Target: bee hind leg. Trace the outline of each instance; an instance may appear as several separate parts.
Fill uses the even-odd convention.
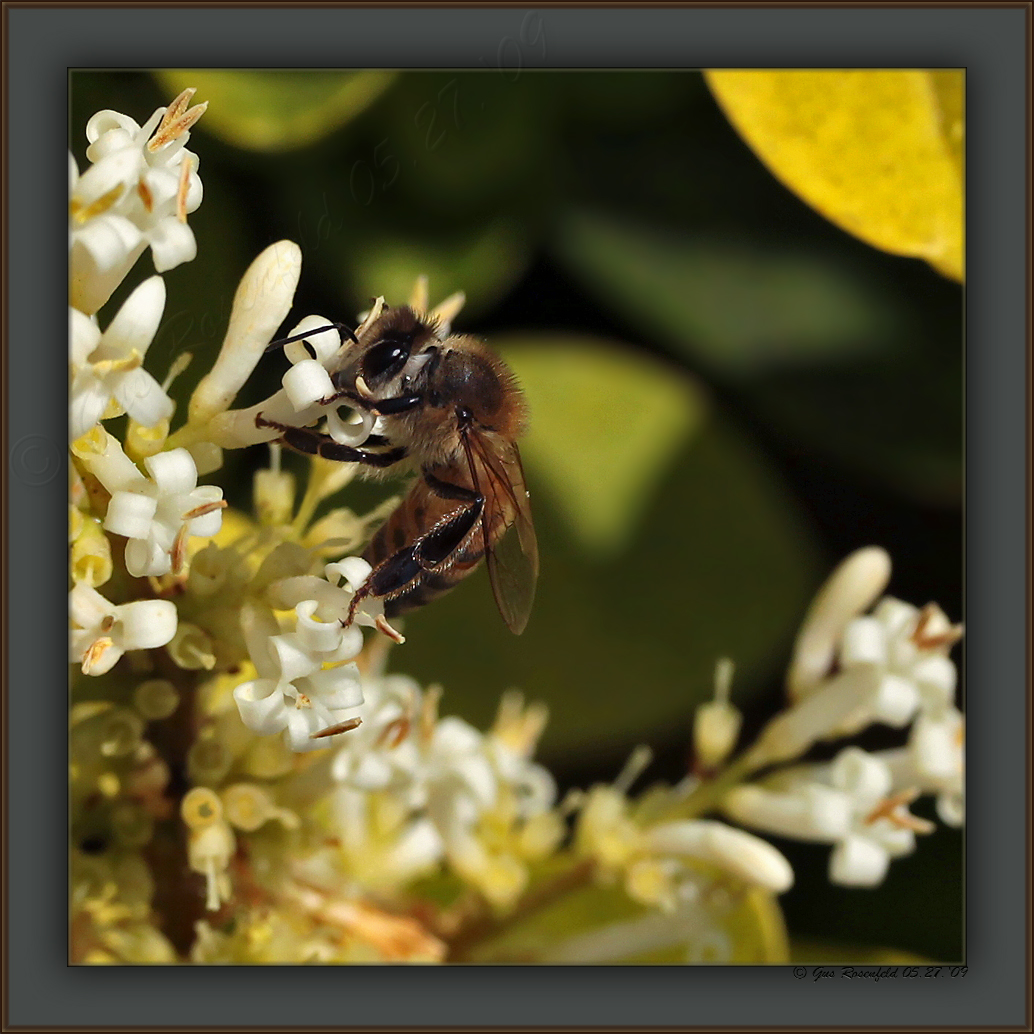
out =
[[[450,588],[451,584],[437,584],[436,572],[448,568],[453,558],[468,541],[482,516],[484,500],[480,494],[450,485],[464,494],[466,504],[410,545],[397,551],[377,565],[352,598],[347,616],[343,623],[346,627],[351,624],[361,600],[371,596],[384,599],[387,604],[395,604],[394,610],[412,609]]]

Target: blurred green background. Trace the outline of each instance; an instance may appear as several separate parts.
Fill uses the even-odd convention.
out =
[[[516,685],[552,709],[540,755],[564,787],[611,779],[634,744],[647,741],[657,753],[651,775],[674,782],[686,772],[692,709],[710,695],[714,662],[725,654],[737,662],[733,699],[745,710],[747,738],[778,707],[791,640],[813,590],[836,562],[859,545],[883,544],[896,562],[890,592],[919,605],[935,599],[953,619],[961,618],[962,290],[921,262],[879,252],[831,225],[773,178],[726,121],[698,72],[534,72],[514,62],[494,70],[460,72],[73,72],[70,78],[70,147],[84,169],[87,119],[107,107],[142,121],[189,84],[211,105],[187,145],[199,155],[205,200],[191,218],[200,257],[166,274],[169,301],[147,365],[160,378],[184,349],[196,357],[173,391],[184,401],[219,349],[237,280],[262,247],[287,237],[303,248],[303,272],[292,320],[312,312],[347,322],[381,293],[390,304],[406,301],[416,274],[428,274],[432,303],[461,288],[468,298],[455,328],[483,336],[511,362],[529,395],[533,429],[522,447],[543,560],[538,597],[527,633],[513,638],[496,612],[483,570],[449,596],[405,619],[406,644],[393,653],[391,667],[445,686],[443,709],[487,726],[502,691]],[[832,943],[895,949],[947,962],[963,957],[962,839],[941,827],[874,892],[830,887],[825,874],[828,848],[778,842],[798,872],[796,889],[781,899],[801,959],[833,958]],[[229,457],[220,479],[234,505],[248,506],[252,471],[267,462],[265,449]],[[240,405],[276,390],[286,360],[265,358]],[[350,487],[347,504],[360,512],[386,496],[384,485]],[[153,270],[145,257],[100,317]],[[898,744],[901,737],[876,728],[862,742],[871,749]]]

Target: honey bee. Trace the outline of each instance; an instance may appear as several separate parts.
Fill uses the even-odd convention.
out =
[[[406,306],[382,310],[358,335],[338,324],[354,341],[331,376],[335,391],[320,404],[339,402],[380,418],[375,432],[356,448],[309,428],[293,427],[256,417],[256,424],[281,431],[279,441],[299,452],[362,465],[373,476],[407,467],[416,469],[417,477],[404,499],[374,535],[363,555],[374,569],[353,598],[345,625],[351,623],[360,600],[369,596],[382,599],[387,618],[422,606],[456,586],[486,558],[493,595],[505,624],[518,636],[525,629],[534,597],[539,561],[526,484],[516,440],[524,433],[528,416],[523,394],[511,370],[479,340],[465,335],[440,336],[434,323]],[[275,343],[270,348],[316,334],[317,330]]]

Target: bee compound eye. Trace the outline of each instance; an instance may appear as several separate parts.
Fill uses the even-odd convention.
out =
[[[396,339],[386,338],[370,348],[363,360],[363,375],[367,382],[389,379],[402,369],[410,355],[410,344]]]

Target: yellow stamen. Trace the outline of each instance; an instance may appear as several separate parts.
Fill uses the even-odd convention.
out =
[[[137,185],[137,191],[144,205],[145,209],[149,212],[153,211],[153,195],[146,183],[142,178]]]
[[[952,626],[945,630],[933,633],[927,631],[930,624],[939,616],[943,616],[937,604],[927,604],[920,612],[916,627],[911,637],[914,644],[921,649],[934,649],[952,645],[961,639],[963,634],[963,628],[961,624]]]
[[[178,185],[176,210],[178,220],[182,223],[186,223],[187,217],[187,200],[190,183],[190,176],[193,169],[193,161],[188,155],[181,163],[180,177]]]
[[[205,102],[178,116],[159,129],[147,144],[147,149],[153,152],[181,136],[193,126],[204,113],[208,106],[208,102]]]
[[[123,184],[118,183],[102,196],[85,207],[81,202],[74,198],[70,202],[70,216],[79,224],[83,224],[108,210],[121,196],[124,189]]]
[[[189,521],[216,511],[228,507],[228,501],[221,499],[202,504],[184,513],[181,518],[184,521]]]
[[[911,814],[906,808],[920,795],[919,788],[912,787],[890,796],[879,802],[864,819],[865,824],[870,825],[881,819],[885,819],[899,828],[910,829],[916,833],[925,834],[932,833],[936,827],[934,823]]]
[[[311,734],[310,739],[316,739],[330,737],[345,732],[350,731],[358,727],[363,723],[361,717],[353,717],[319,732]]]
[[[172,573],[179,574],[182,570],[186,561],[187,545],[190,535],[188,524],[183,524],[180,528],[175,538],[172,548],[170,552]]]
[[[108,649],[113,648],[113,640],[107,636],[101,636],[90,645],[84,653],[82,659],[82,673],[88,675],[98,663],[104,654]]]
[[[396,719],[386,725],[377,739],[377,746],[388,746],[390,750],[398,747],[410,733],[412,724],[408,715]]]
[[[156,132],[160,132],[173,121],[181,115],[187,110],[190,101],[196,92],[196,88],[187,88],[171,102],[166,109],[158,126]]]

